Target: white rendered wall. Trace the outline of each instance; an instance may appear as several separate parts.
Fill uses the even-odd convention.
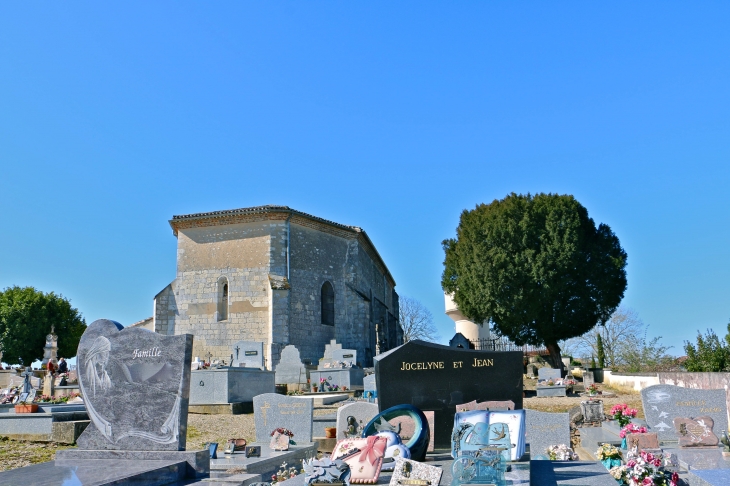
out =
[[[486,339],[490,339],[490,332],[489,327],[486,323],[483,325],[479,325],[467,319],[460,311],[450,295],[444,292],[445,304],[445,312],[451,319],[455,321],[455,332],[460,333],[470,340]]]

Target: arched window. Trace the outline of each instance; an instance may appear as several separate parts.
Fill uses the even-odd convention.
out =
[[[228,308],[229,296],[228,281],[225,277],[221,277],[218,282],[218,293],[217,291],[218,298],[217,307],[218,321],[227,320],[228,316]]]
[[[321,324],[334,326],[335,322],[334,315],[334,290],[330,282],[326,282],[322,285],[321,292]]]

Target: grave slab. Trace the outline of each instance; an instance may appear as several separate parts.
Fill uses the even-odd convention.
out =
[[[728,425],[725,390],[705,390],[684,388],[671,385],[656,385],[645,388],[641,392],[642,402],[647,424],[652,432],[657,432],[660,441],[678,441],[679,437],[673,426],[674,418],[691,418],[703,416],[710,416],[714,422],[713,430],[717,434],[724,430],[728,430]]]
[[[231,353],[232,358],[231,363],[231,367],[242,367],[259,369],[263,369],[264,367],[263,342],[251,341],[239,341],[233,345]]]
[[[537,385],[536,387],[537,397],[566,397],[566,386],[561,385],[559,386],[547,386]]]
[[[32,485],[37,486],[97,485],[142,484],[151,486],[173,484],[177,481],[185,480],[186,461],[155,460],[145,461],[123,460],[89,460],[79,464],[60,464],[56,461],[51,461],[39,464],[23,467],[0,473],[0,486]]]
[[[471,401],[512,400],[517,410],[522,408],[523,389],[522,352],[501,352],[468,350],[414,340],[375,357],[375,368],[378,396],[378,405],[381,411],[396,405],[410,404],[422,410],[435,412],[435,448],[449,448],[456,405]]]
[[[208,450],[185,451],[140,451],[118,450],[84,450],[72,448],[57,450],[56,455],[56,465],[83,465],[89,462],[104,460],[102,461],[136,462],[145,463],[149,461],[168,461],[187,464],[186,471],[188,477],[202,477],[208,473],[210,465],[210,454]]]
[[[562,461],[530,460],[530,486],[616,486],[617,482],[600,462],[576,461]]]
[[[256,396],[253,400],[255,426],[256,430],[256,442],[268,444],[271,432],[277,428],[285,428],[294,433],[293,441],[307,443],[312,442],[313,406],[312,400],[298,398],[271,393]]]
[[[299,443],[290,446],[289,451],[274,451],[269,448],[269,441],[259,442],[248,445],[257,445],[261,447],[261,456],[247,458],[243,452],[237,452],[233,454],[218,454],[218,459],[210,459],[210,474],[212,478],[230,476],[225,472],[231,469],[241,470],[248,474],[262,474],[268,482],[268,476],[280,468],[281,464],[285,462],[290,465],[301,464],[301,460],[315,456],[317,452],[317,443]]]
[[[191,372],[190,398],[189,405],[201,405],[239,403],[252,402],[254,396],[266,393],[275,393],[275,372],[251,368],[242,368],[226,367],[216,369],[196,370]]]
[[[730,469],[707,469],[703,470],[693,470],[688,472],[688,481],[690,486],[725,486],[730,485]]]
[[[546,450],[549,446],[554,445],[564,444],[570,447],[570,426],[568,413],[552,413],[533,410],[525,409],[526,419],[526,440],[530,446],[530,455],[533,457],[539,454],[546,454]]]

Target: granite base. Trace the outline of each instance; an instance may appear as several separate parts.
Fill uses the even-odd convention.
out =
[[[317,442],[291,445],[289,451],[274,451],[270,449],[268,443],[253,443],[247,445],[257,445],[261,447],[261,457],[246,457],[243,451],[230,454],[224,454],[219,450],[217,459],[210,459],[210,474],[212,479],[231,475],[225,472],[234,469],[237,473],[260,474],[266,478],[278,470],[283,462],[293,466],[303,459],[316,456],[317,452]]]
[[[126,461],[141,463],[153,461],[185,462],[187,465],[185,475],[190,478],[206,476],[209,472],[211,466],[210,451],[206,450],[187,451],[141,451],[64,449],[56,451],[56,465],[78,465],[83,466],[86,461],[103,460]]]
[[[63,464],[54,461],[23,467],[0,473],[0,486],[13,486],[24,485],[47,486],[88,485],[98,486],[128,484],[143,484],[147,486],[151,486],[172,484],[185,479],[187,466],[185,461],[167,460],[148,460],[144,461],[132,460],[103,459],[90,459],[77,462],[69,461]]]
[[[253,413],[253,402],[235,402],[237,403],[217,404],[203,404],[189,405],[188,409],[188,413],[199,414],[208,414],[231,415],[250,413]]]

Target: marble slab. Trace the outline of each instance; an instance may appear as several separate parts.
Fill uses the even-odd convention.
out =
[[[530,456],[534,457],[540,454],[546,454],[546,450],[549,446],[563,444],[571,448],[570,437],[570,425],[568,413],[555,413],[543,412],[529,409],[525,409],[525,414],[526,440],[530,447]]]
[[[313,407],[313,400],[301,399],[273,393],[268,393],[254,397],[253,401],[254,413],[254,420],[256,431],[256,441],[269,444],[271,433],[277,428],[285,428],[294,433],[293,440],[298,443],[307,443],[312,441]]]
[[[100,319],[89,325],[81,338],[78,349],[79,384],[91,423],[76,441],[80,449],[93,450],[185,450],[187,421],[193,339],[193,335],[166,336],[139,328],[125,328],[112,320]]]
[[[724,430],[728,430],[728,423],[725,390],[708,390],[692,389],[669,385],[656,385],[645,388],[641,392],[642,402],[647,424],[652,432],[657,432],[660,441],[679,441],[679,436],[672,425],[675,418],[693,418],[703,416],[710,416],[714,422],[714,430],[719,433]]]
[[[233,345],[231,352],[233,358],[231,366],[234,367],[242,367],[263,369],[264,367],[263,342],[253,341],[239,341]]]

